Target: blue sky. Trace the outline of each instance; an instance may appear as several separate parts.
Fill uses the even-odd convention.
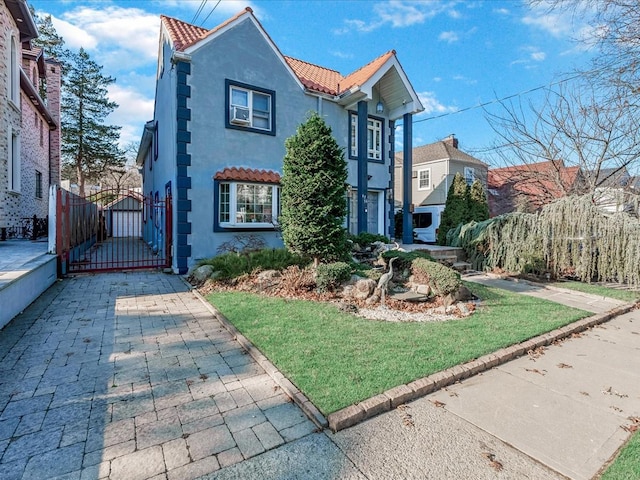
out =
[[[456,111],[553,83],[576,67],[586,65],[591,53],[572,41],[587,27],[570,14],[549,13],[542,7],[531,9],[526,3],[516,0],[459,1],[455,0],[411,1],[407,0],[267,1],[208,0],[195,24],[211,29],[249,5],[283,54],[340,71],[346,75],[393,48],[426,109],[414,118],[414,145],[424,145],[456,133],[462,149],[484,160],[490,160],[484,150],[494,142],[495,135],[485,119],[483,108],[473,108],[460,113]],[[118,79],[108,92],[120,106],[108,120],[122,126],[122,143],[139,142],[144,122],[152,118],[160,13],[191,23],[203,0],[107,0],[81,1],[30,0],[38,14],[51,14],[58,33],[63,36],[69,49],[83,47],[104,67],[103,72]],[[538,90],[520,97],[525,102],[537,102],[543,95]]]

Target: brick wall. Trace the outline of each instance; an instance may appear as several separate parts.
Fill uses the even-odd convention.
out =
[[[4,2],[0,2],[0,227],[7,227],[12,225],[20,205],[20,194],[13,193],[8,191],[9,183],[8,173],[9,163],[9,136],[11,131],[20,133],[21,127],[21,114],[20,109],[8,100],[10,49],[10,40],[12,35],[16,40],[18,58],[21,58],[21,47],[18,30],[13,19]]]

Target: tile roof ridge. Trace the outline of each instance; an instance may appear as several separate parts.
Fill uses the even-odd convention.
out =
[[[307,64],[308,65],[335,73],[339,75],[344,78],[342,74],[337,70],[310,62],[294,57],[287,55],[283,55],[284,59],[289,59],[303,63]]]
[[[224,21],[215,27],[205,32],[197,39],[190,42],[183,46],[183,50],[184,50],[213,34],[223,28],[227,25],[235,21],[244,15],[248,13],[252,16],[254,16],[251,7],[245,7],[245,8],[233,16]],[[200,26],[195,28],[201,28]]]
[[[375,62],[381,59],[386,56],[390,56],[389,57],[396,54],[395,48],[386,52],[371,60],[371,61],[357,69],[345,76],[344,77],[346,78],[353,75],[362,70],[366,68]]]

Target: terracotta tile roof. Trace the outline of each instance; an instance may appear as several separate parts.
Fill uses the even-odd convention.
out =
[[[208,30],[182,21],[168,16],[160,15],[161,21],[164,24],[168,31],[174,44],[174,48],[178,51],[183,51],[185,47],[199,40],[208,33]]]
[[[339,92],[341,93],[346,91],[355,86],[362,85],[374,75],[384,64],[388,60],[396,54],[395,50],[392,50],[385,53],[359,69],[346,76],[340,84]]]
[[[311,90],[332,95],[336,95],[339,93],[338,89],[343,78],[339,72],[323,67],[319,66],[290,57],[284,55],[284,58],[305,87]]]
[[[270,170],[262,170],[246,168],[228,167],[218,172],[214,176],[214,180],[221,180],[242,181],[258,183],[267,183],[276,184],[280,183],[280,174]]]
[[[488,198],[491,215],[494,216],[513,211],[525,206],[528,211],[535,211],[552,201],[567,195],[578,186],[580,169],[576,166],[572,167],[565,167],[563,161],[549,161],[494,169],[488,171]]]
[[[382,55],[371,62],[348,75],[344,76],[337,71],[316,65],[297,59],[283,55],[284,59],[304,86],[310,90],[337,96],[355,86],[362,85],[383,66],[387,60],[396,54],[395,50],[391,50]],[[220,30],[248,12],[252,14],[252,9],[248,7],[213,29],[209,30],[161,14],[161,20],[169,33],[177,51],[182,51]]]

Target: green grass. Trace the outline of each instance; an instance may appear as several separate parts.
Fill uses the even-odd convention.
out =
[[[615,289],[597,285],[574,281],[565,281],[563,282],[559,282],[551,283],[550,286],[553,286],[578,291],[585,293],[602,296],[629,302],[634,302],[640,299],[640,292],[636,291],[623,290]]]
[[[550,302],[476,284],[466,284],[483,302],[482,306],[469,318],[444,322],[404,323],[365,320],[340,311],[331,304],[267,297],[239,292],[214,292],[206,297],[215,306],[300,389],[325,415],[396,386],[473,359],[564,325],[589,315],[589,313]]]
[[[615,460],[607,469],[601,477],[601,480],[635,480],[640,478],[640,431],[634,434]]]

